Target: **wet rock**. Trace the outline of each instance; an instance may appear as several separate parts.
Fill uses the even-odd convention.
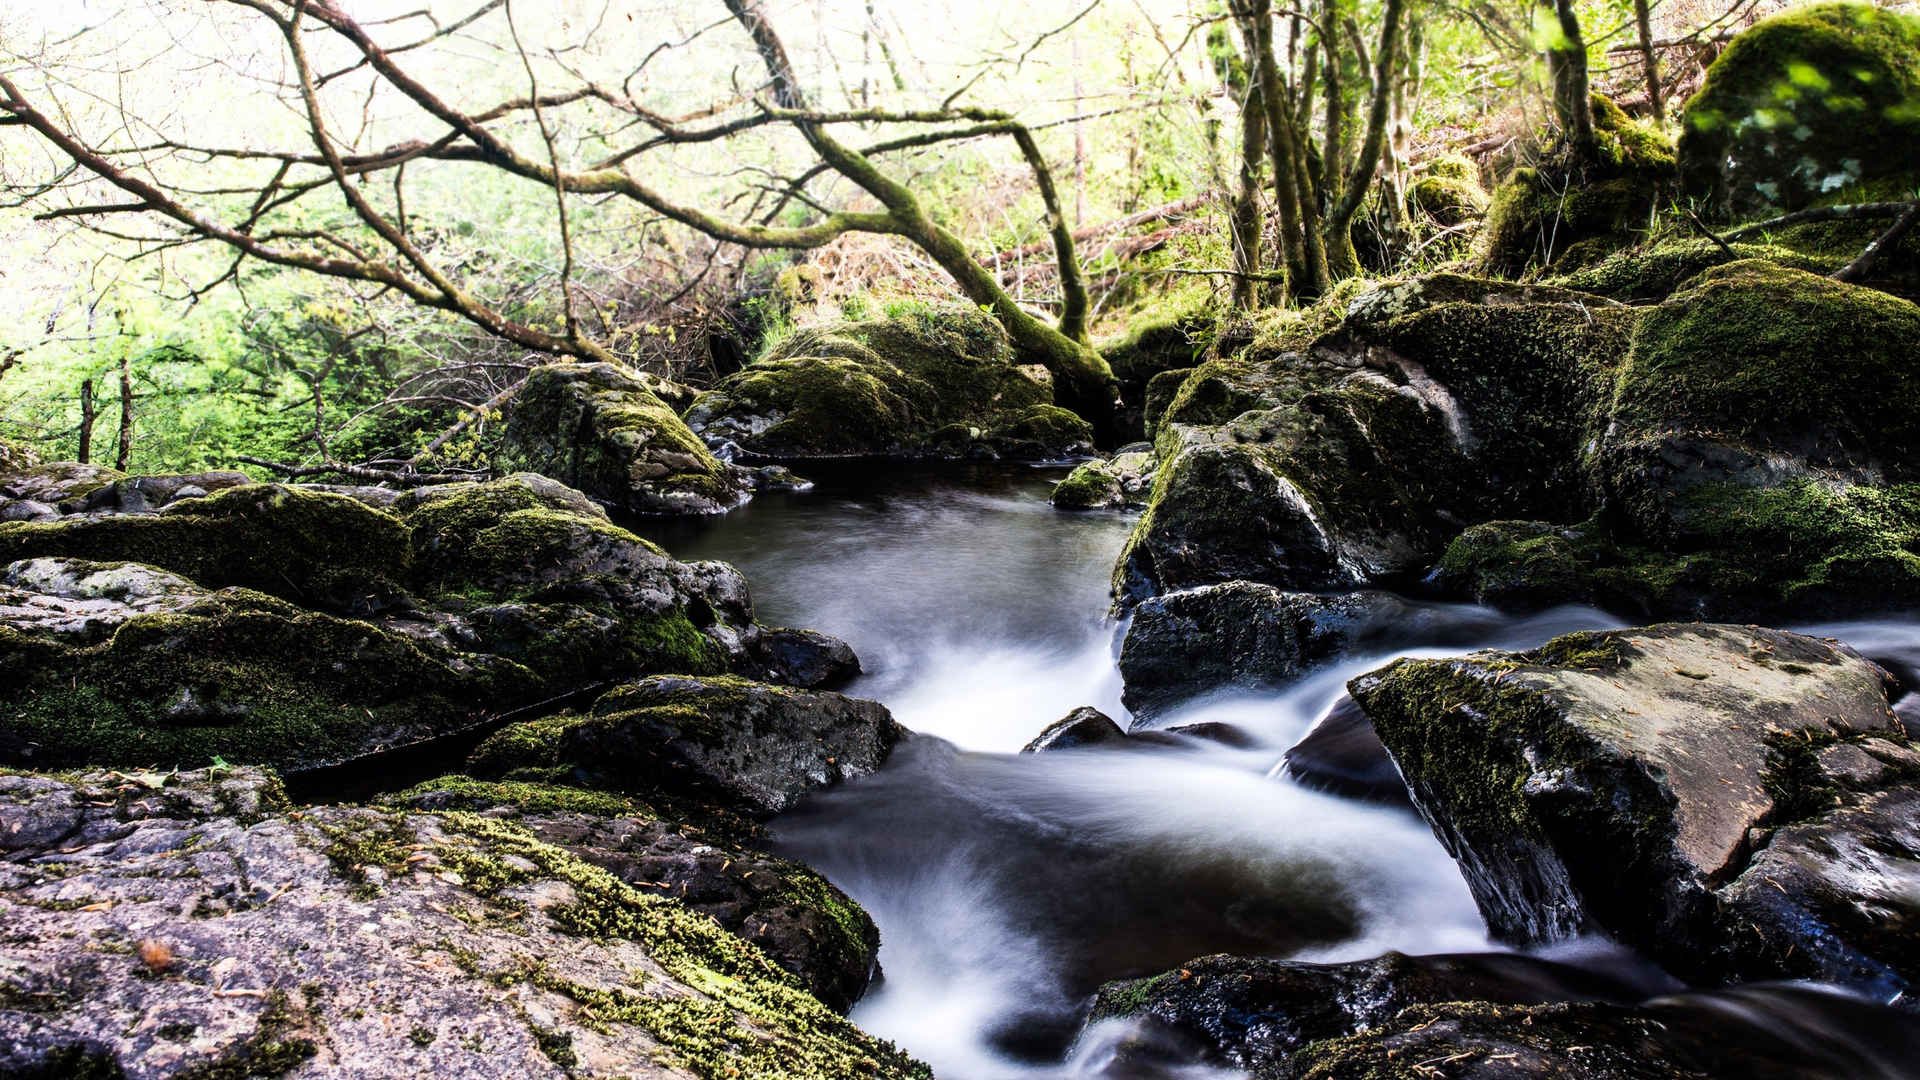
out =
[[[1083,706],[1075,709],[1060,720],[1050,725],[1024,747],[1022,753],[1070,749],[1092,746],[1110,746],[1124,744],[1128,738],[1127,733],[1113,719],[1097,709]]]
[[[754,944],[773,961],[802,979],[815,997],[843,1014],[862,995],[875,970],[880,934],[864,910],[809,868],[765,853],[765,833],[747,823],[715,818],[704,808],[666,802],[659,806],[616,795],[552,785],[483,781],[448,775],[382,799],[384,805],[431,812],[466,811],[514,822],[536,837],[616,876],[637,891],[666,898],[714,919],[725,929]]]
[[[1920,74],[1910,60],[1920,48],[1920,21],[1907,12],[1851,3],[1819,3],[1776,14],[1741,32],[1708,69],[1706,80],[1684,106],[1685,128],[1678,147],[1686,193],[1723,211],[1752,212],[1777,208],[1796,209],[1865,180],[1910,181],[1920,169],[1909,149],[1920,136]]]
[[[728,677],[657,676],[622,686],[601,697],[587,715],[565,714],[515,725],[491,737],[476,750],[469,765],[476,775],[512,779],[564,778],[594,786],[626,791],[674,791],[709,796],[753,814],[771,816],[791,808],[807,792],[876,770],[905,733],[880,704],[827,692],[800,691]]]
[[[1221,956],[1202,957],[1161,975],[1106,984],[1097,995],[1088,1023],[1117,1018],[1150,1019],[1155,1027],[1198,1049],[1213,1063],[1268,1076],[1284,1070],[1293,1057],[1312,1044],[1387,1024],[1409,1006],[1458,1001],[1524,1005],[1566,1001],[1632,1001],[1644,996],[1646,990],[1616,978],[1563,964],[1508,953],[1413,956],[1393,952],[1369,961],[1327,964]]]
[[[1124,448],[1106,460],[1097,460],[1080,465],[1057,484],[1050,496],[1050,501],[1056,508],[1073,510],[1117,508],[1142,502],[1151,486],[1155,461],[1150,448],[1143,446]]]
[[[1342,695],[1327,715],[1308,734],[1286,752],[1283,759],[1287,774],[1303,785],[1347,797],[1403,805],[1410,804],[1406,785],[1367,715],[1349,695]]]
[[[612,506],[640,514],[717,514],[744,503],[752,485],[745,473],[715,458],[679,417],[639,377],[608,363],[567,363],[535,368],[510,408],[498,464],[503,471],[523,470],[550,476]]]
[[[1092,449],[1091,429],[1071,413],[1055,406],[1051,381],[1044,369],[1020,365],[1004,332],[993,319],[972,308],[926,309],[901,318],[835,325],[796,332],[759,361],[730,376],[696,400],[686,413],[687,423],[724,457],[796,459],[830,457],[1063,459],[1082,456]]]
[[[1904,928],[1920,917],[1920,841],[1905,810],[1915,796],[1902,727],[1887,705],[1887,674],[1843,646],[1780,631],[1709,624],[1665,624],[1632,630],[1570,635],[1528,653],[1479,653],[1455,660],[1401,661],[1349,684],[1406,778],[1416,804],[1457,859],[1492,931],[1508,941],[1543,941],[1598,928],[1694,980],[1810,978],[1861,988],[1883,1000],[1905,991],[1920,968]],[[1848,756],[1828,758],[1841,772],[1827,773],[1819,751],[1844,742],[1894,767],[1878,791],[1862,791]]]
[[[833,689],[844,685],[861,673],[861,665],[851,646],[840,639],[812,630],[784,628],[770,628],[761,632],[753,647],[754,658],[764,667],[770,680],[787,685],[808,689]]]
[[[1322,594],[1291,592],[1255,582],[1235,581],[1160,595],[1137,604],[1123,642],[1118,666],[1125,682],[1123,701],[1136,715],[1149,716],[1187,698],[1227,687],[1259,688],[1283,685],[1331,658],[1392,634],[1396,640],[1441,638],[1483,624],[1484,620],[1416,606],[1385,592]]]
[[[0,818],[49,803],[82,808],[78,825],[51,842],[0,829],[0,905],[7,927],[7,962],[0,969],[0,1071],[8,1075],[180,1077],[280,1075],[343,1077],[445,1074],[482,1078],[564,1077],[582,1073],[686,1077],[712,1075],[715,1054],[744,1073],[774,1077],[913,1074],[923,1068],[859,1032],[754,946],[672,899],[640,891],[572,853],[539,839],[525,823],[480,815],[331,806],[290,809],[264,773],[231,770],[149,778],[98,773],[22,791],[13,777],[0,786]]]

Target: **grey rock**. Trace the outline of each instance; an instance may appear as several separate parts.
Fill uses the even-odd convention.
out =
[[[1110,746],[1126,744],[1128,735],[1113,719],[1097,709],[1083,706],[1072,711],[1046,728],[1022,749],[1022,753],[1070,749],[1091,746]]]

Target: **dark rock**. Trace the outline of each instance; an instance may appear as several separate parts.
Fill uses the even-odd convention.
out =
[[[1283,685],[1331,658],[1391,635],[1394,640],[1443,639],[1486,622],[1435,608],[1416,606],[1385,592],[1322,594],[1291,592],[1246,580],[1162,594],[1135,605],[1118,662],[1125,684],[1123,701],[1137,716],[1148,717],[1184,699],[1226,687],[1263,688]]]
[[[600,698],[587,715],[565,714],[515,725],[491,737],[476,750],[470,763],[474,775],[512,779],[566,778],[613,790],[682,792],[711,797],[749,813],[769,817],[791,808],[807,792],[876,770],[905,733],[880,704],[827,692],[801,691],[728,677],[656,676],[617,688]]]
[[[1258,741],[1242,729],[1234,725],[1217,721],[1209,721],[1174,726],[1164,729],[1164,733],[1210,742],[1237,749],[1243,749],[1258,745]],[[1151,732],[1143,732],[1131,736],[1137,739]]]
[[[860,662],[850,645],[840,639],[812,630],[784,628],[769,628],[762,631],[753,645],[753,657],[764,666],[768,680],[806,689],[833,689],[844,685],[861,673]]]
[[[641,891],[574,854],[538,838],[527,823],[480,815],[337,806],[289,808],[269,775],[236,769],[171,775],[91,773],[72,779],[0,777],[0,907],[6,911],[6,963],[0,971],[0,1073],[10,1076],[201,1078],[282,1075],[334,1078],[442,1074],[493,1080],[571,1077],[582,1063],[609,1074],[679,1078],[709,1075],[681,1054],[723,1037],[727,1061],[744,1074],[781,1078],[925,1075],[923,1067],[859,1032],[757,948],[674,899]],[[79,812],[64,835],[10,827]],[[616,853],[620,842],[595,823],[584,834]],[[551,813],[542,820],[557,831],[565,816]]]
[[[1920,894],[1894,883],[1920,875],[1920,835],[1913,828],[1915,762],[1886,699],[1887,674],[1842,646],[1775,630],[1702,624],[1666,624],[1631,630],[1569,635],[1529,653],[1481,653],[1455,660],[1399,662],[1349,684],[1406,778],[1415,801],[1457,860],[1493,932],[1510,941],[1542,941],[1599,929],[1694,980],[1809,978],[1862,988],[1883,1000],[1905,991],[1920,969],[1908,931],[1920,916]],[[1819,751],[1846,742],[1891,766],[1878,791],[1862,791],[1857,770],[1825,771]]]
[[[1187,1043],[1204,1049],[1207,1061],[1268,1076],[1273,1074],[1309,1045],[1386,1024],[1409,1006],[1458,1001],[1521,1005],[1568,1001],[1632,1001],[1644,996],[1648,989],[1572,966],[1513,954],[1478,954],[1410,956],[1394,952],[1369,961],[1329,964],[1219,956],[1202,957],[1162,975],[1107,984],[1099,991],[1088,1022],[1112,1018],[1149,1018]]]
[[[1328,714],[1308,734],[1286,752],[1283,759],[1287,774],[1305,786],[1347,797],[1403,805],[1410,804],[1406,784],[1363,709],[1349,695],[1341,695]]]
[[[1092,746],[1110,746],[1126,743],[1128,735],[1113,719],[1097,709],[1083,706],[1074,710],[1045,729],[1022,749],[1022,753],[1070,749]]]
[[[752,485],[744,472],[716,459],[680,418],[636,375],[610,364],[563,363],[535,369],[511,405],[499,457],[502,471],[522,470],[548,475],[611,505],[640,514],[717,514],[744,503]]]

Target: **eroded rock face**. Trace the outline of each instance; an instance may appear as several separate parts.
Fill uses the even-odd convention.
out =
[[[0,1069],[9,1075],[166,1077],[450,1074],[483,1078],[595,1076],[706,1077],[731,1069],[771,1077],[925,1076],[925,1068],[860,1033],[758,949],[680,904],[639,890],[566,850],[538,839],[528,824],[461,812],[432,813],[353,807],[288,808],[265,773],[230,769],[165,777],[96,773],[69,780],[13,775],[0,777],[0,896],[9,945],[0,969]]]
[[[1044,369],[1020,365],[999,323],[975,309],[922,310],[896,319],[844,324],[796,332],[759,361],[730,376],[688,408],[686,422],[724,457],[797,459],[827,457],[1070,459],[1092,451],[1092,430],[1074,414],[1055,406],[1051,380]]]
[[[506,471],[522,470],[551,476],[613,506],[641,514],[720,514],[746,501],[753,481],[745,472],[715,458],[672,409],[637,376],[607,363],[566,363],[535,369],[511,406],[498,464]]]
[[[1511,941],[1543,941],[1600,928],[1693,979],[1812,978],[1865,989],[1884,1000],[1905,989],[1919,970],[1906,928],[1920,913],[1920,849],[1902,808],[1913,798],[1914,756],[1887,701],[1887,673],[1842,646],[1780,631],[1710,624],[1664,624],[1632,630],[1570,635],[1529,653],[1481,653],[1455,660],[1401,661],[1349,684],[1406,778],[1416,803],[1458,861],[1493,932]]]
[[[1368,717],[1351,696],[1343,695],[1327,714],[1308,734],[1284,753],[1283,762],[1288,775],[1305,786],[1352,798],[1408,805],[1407,786]]]
[[[12,723],[0,732],[0,761],[33,767],[196,765],[218,758],[298,770],[327,766],[450,732],[522,706],[651,672],[716,674],[731,670],[796,682],[842,679],[858,665],[843,642],[798,630],[763,635],[741,575],[722,563],[681,563],[612,522],[582,493],[543,477],[521,474],[490,483],[423,488],[380,501],[293,486],[248,484],[191,497],[185,485],[147,485],[175,492],[162,509],[120,513],[123,501],[38,522],[0,524],[0,668],[14,690]],[[85,471],[43,467],[9,486],[91,483],[95,493],[139,486]]]
[[[586,716],[566,714],[513,726],[490,738],[476,750],[470,765],[477,775],[516,778],[565,778],[593,786],[630,791],[662,790],[709,796],[767,818],[791,808],[806,792],[876,770],[905,733],[880,704],[833,693],[801,691],[727,677],[659,676],[622,686],[601,697]]]

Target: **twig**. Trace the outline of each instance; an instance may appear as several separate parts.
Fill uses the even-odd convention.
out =
[[[1683,210],[1694,227],[1706,238],[1710,240],[1730,257],[1737,259],[1738,255],[1728,242],[1717,235],[1705,224],[1691,207],[1682,207]]]
[[[1873,270],[1886,251],[1899,243],[1920,219],[1920,199],[1915,199],[1891,227],[1877,237],[1854,259],[1830,276],[1835,280],[1848,283],[1854,283],[1864,280]]]
[[[1896,217],[1907,210],[1911,203],[1900,201],[1824,206],[1799,211],[1741,226],[1727,232],[1724,237],[1729,240],[1737,240],[1758,232],[1800,224],[1840,220],[1850,220],[1881,217]]]

